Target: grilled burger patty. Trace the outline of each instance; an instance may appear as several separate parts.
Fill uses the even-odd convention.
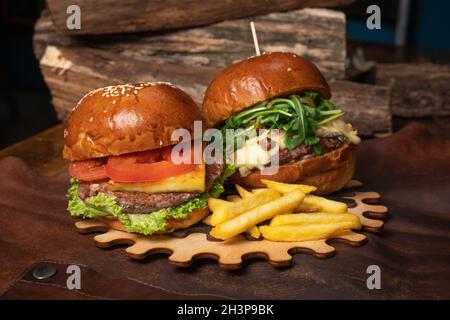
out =
[[[295,162],[309,158],[315,156],[313,148],[304,144],[302,144],[291,150],[286,148],[279,151],[279,165],[281,165]],[[344,136],[338,136],[336,137],[328,137],[320,138],[320,145],[322,149],[322,153],[326,153],[336,149],[340,147],[346,143]]]
[[[79,186],[78,193],[79,197],[83,200],[102,192],[109,196],[114,196],[119,204],[123,209],[123,213],[132,213],[136,214],[143,213],[148,213],[160,210],[160,209],[170,207],[177,206],[191,199],[200,195],[202,193],[190,192],[178,192],[156,193],[133,192],[121,191],[113,191],[109,189],[108,183],[107,179],[102,181],[92,182],[81,182]],[[208,190],[212,185],[220,176],[223,170],[224,166],[223,164],[205,164],[206,176],[206,189]]]

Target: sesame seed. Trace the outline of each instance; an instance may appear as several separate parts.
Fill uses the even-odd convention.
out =
[[[130,96],[131,91],[137,96],[139,90],[146,88],[144,87],[159,85],[166,85],[175,88],[170,82],[141,82],[135,85],[131,84],[121,84],[113,86],[109,86],[97,88],[88,92],[83,96],[72,110],[72,112],[77,109],[82,102],[88,97],[92,96],[100,91],[102,97],[118,97],[122,95]]]

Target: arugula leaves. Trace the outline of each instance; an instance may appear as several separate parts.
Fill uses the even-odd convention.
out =
[[[272,129],[276,128],[285,131],[285,143],[288,149],[292,150],[302,143],[312,147],[316,154],[320,154],[321,150],[319,142],[321,140],[315,135],[316,128],[320,125],[337,118],[343,115],[343,111],[335,108],[334,104],[330,101],[322,98],[315,92],[305,92],[299,95],[292,95],[287,98],[277,98],[266,101],[237,113],[228,119],[222,129],[223,136],[226,137],[226,129],[244,129],[239,135],[252,130],[261,128]],[[236,133],[233,137],[235,146],[237,137]]]

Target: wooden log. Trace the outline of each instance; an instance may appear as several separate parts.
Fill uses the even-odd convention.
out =
[[[450,64],[444,64],[441,65],[428,63],[419,64],[397,63],[391,64],[378,64],[377,67],[376,83],[378,84],[392,87],[391,94],[391,108],[394,115],[409,117],[439,116],[450,115]]]
[[[118,54],[96,49],[84,48],[65,48],[47,47],[46,53],[41,61],[41,69],[53,96],[53,103],[61,119],[66,119],[74,105],[87,92],[96,87],[126,82],[153,81],[169,81],[175,84],[188,93],[200,104],[206,87],[218,68],[195,66],[188,68],[181,68],[177,65],[166,63],[162,64],[154,63],[149,71],[147,63],[125,58]],[[345,119],[353,124],[362,136],[371,136],[378,133],[390,133],[392,124],[389,108],[389,88],[381,86],[365,85],[342,80],[335,80],[330,83],[335,104],[346,112]],[[69,61],[71,65],[68,69],[60,68]]]
[[[390,134],[392,130],[392,119],[390,109],[390,88],[385,86],[363,84],[359,83],[342,80],[330,82],[332,97],[332,101],[340,108],[345,111],[344,119],[354,125],[358,131],[359,135],[364,136],[381,135]]]
[[[35,51],[38,58],[42,56],[46,46],[51,45],[59,47],[87,47],[100,49],[119,54],[127,58],[148,62],[147,70],[154,63],[171,63],[191,67],[202,66],[206,67],[221,68],[254,54],[254,49],[252,37],[249,26],[250,19],[243,19],[223,22],[203,28],[197,28],[162,34],[136,34],[93,37],[86,38],[66,37],[56,33],[49,15],[44,13],[36,25],[34,39]],[[254,19],[256,25],[261,51],[289,51],[305,57],[314,62],[328,79],[345,77],[345,17],[343,13],[325,9],[304,9],[285,13],[274,13]]]
[[[79,0],[75,3],[70,0],[47,0],[56,27],[59,32],[71,35],[88,34],[104,34],[175,29],[209,24],[231,19],[261,15],[273,12],[279,12],[308,7],[332,7],[351,3],[354,0],[275,0],[271,1],[257,0],[246,1],[238,0],[219,1],[213,0],[194,1],[190,0],[152,0],[148,1],[134,0],[107,0],[99,1]],[[76,4],[80,7],[81,15],[81,28],[77,30],[67,30],[66,21],[69,16],[67,12],[68,5]]]
[[[155,81],[168,81],[178,86],[189,94],[200,104],[206,87],[217,72],[226,65],[244,58],[253,53],[253,47],[247,19],[225,22],[203,28],[175,32],[171,34],[151,36],[134,35],[81,39],[61,36],[55,33],[49,18],[45,16],[37,23],[35,37],[35,52],[40,61],[40,66],[53,98],[53,103],[61,119],[66,119],[71,109],[84,94],[96,87],[126,82]],[[343,78],[345,53],[345,22],[343,14],[323,9],[305,9],[299,11],[271,14],[256,20],[261,45],[266,42],[266,47],[262,46],[266,51],[292,51],[305,56],[316,63],[328,79]],[[345,110],[347,119],[353,122],[361,134],[369,136],[381,132],[390,132],[390,120],[388,108],[388,93],[385,100],[377,98],[370,108],[367,108],[373,94],[378,95],[380,88],[337,81],[331,83],[337,105]],[[268,43],[270,50],[266,50]]]

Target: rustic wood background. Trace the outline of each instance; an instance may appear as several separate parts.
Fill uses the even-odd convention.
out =
[[[41,70],[52,94],[54,105],[60,118],[64,120],[78,100],[87,92],[97,87],[127,82],[152,81],[168,81],[182,88],[200,104],[206,87],[213,77],[221,68],[255,54],[249,25],[250,19],[241,19],[222,22],[204,27],[159,34],[147,33],[94,37],[67,37],[56,32],[49,13],[44,13],[35,28],[34,42],[36,55],[40,61]],[[340,12],[324,9],[304,9],[283,13],[274,13],[254,18],[262,51],[289,51],[308,58],[317,65],[331,84],[334,99],[338,106],[346,111],[346,119],[354,124],[362,136],[391,132],[391,114],[389,108],[389,88],[381,86],[371,86],[343,81],[345,74],[346,41],[345,36],[345,16]]]
[[[351,3],[354,0],[244,0],[229,0],[225,1],[209,0],[198,1],[194,0],[120,0],[105,0],[99,1],[79,0],[75,3],[70,0],[47,0],[56,28],[59,32],[72,35],[77,34],[103,34],[161,30],[198,26],[226,20],[292,10],[308,7],[332,7]],[[79,5],[82,17],[81,30],[68,30],[66,26],[66,20],[68,16],[66,12],[68,6],[74,4]]]
[[[450,64],[444,64],[422,63],[418,64],[406,63],[389,63],[387,64],[377,64],[377,70],[376,83],[382,85],[389,86],[392,88],[391,95],[391,105],[392,113],[399,116],[408,117],[445,116],[450,115]]]

